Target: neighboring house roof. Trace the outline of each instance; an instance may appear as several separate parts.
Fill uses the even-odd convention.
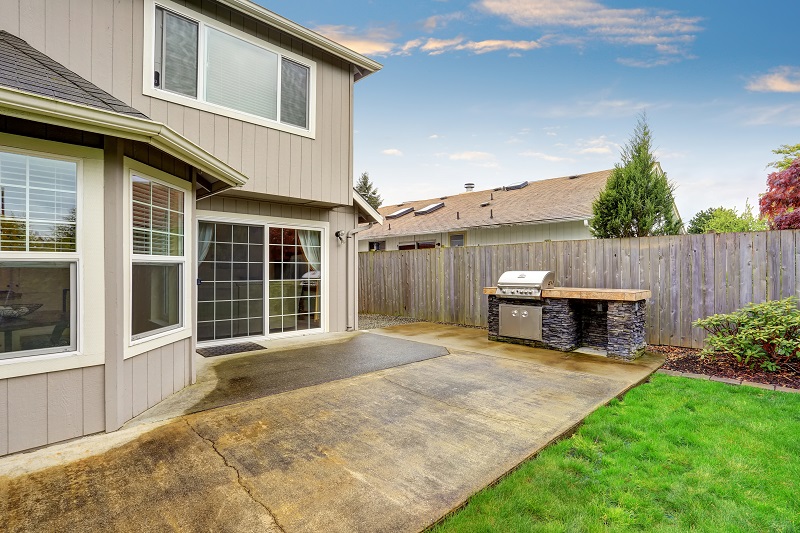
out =
[[[0,31],[0,85],[65,101],[146,119],[147,116],[116,98],[63,66],[49,57],[32,47],[25,41],[16,36],[5,31]]]
[[[613,170],[605,170],[576,176],[562,177],[529,182],[527,186],[514,189],[508,187],[463,193],[447,197],[411,201],[381,207],[378,211],[386,220],[381,227],[376,226],[361,233],[360,240],[400,236],[447,232],[472,228],[506,225],[532,224],[587,219],[592,216],[592,204],[604,187]],[[434,206],[427,214],[415,215],[416,212],[430,206]],[[414,209],[396,218],[390,216],[408,208]],[[435,208],[438,203],[444,203],[443,207]]]
[[[164,124],[150,119],[142,113],[124,103],[27,44],[24,40],[0,30],[0,114],[107,135],[144,142],[180,159],[193,166],[206,176],[218,181],[208,192],[212,194],[231,186],[240,186],[247,182],[247,177],[223,161],[209,153]]]
[[[379,224],[383,224],[384,219],[377,210],[375,210],[354,187],[353,192],[353,197],[354,205],[361,211],[364,222],[373,222]]]
[[[381,69],[381,64],[298,24],[272,12],[248,0],[218,0],[219,2],[228,6],[237,11],[245,14],[285,32],[292,36],[312,44],[330,53],[351,63],[357,68],[354,78],[355,82]]]

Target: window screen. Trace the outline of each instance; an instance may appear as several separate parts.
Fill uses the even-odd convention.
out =
[[[308,126],[308,98],[309,68],[284,58],[282,62],[281,95],[281,122],[305,128]]]
[[[227,34],[207,27],[205,87],[207,101],[216,104],[277,121],[277,84],[278,74],[277,67],[278,55]]]
[[[194,22],[165,10],[158,8],[156,14],[156,31],[155,54],[156,85],[167,90],[195,98],[197,97],[198,48],[198,24]]]

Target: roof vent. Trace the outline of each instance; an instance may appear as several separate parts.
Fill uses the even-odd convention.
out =
[[[445,206],[444,202],[437,203],[431,204],[421,209],[417,210],[414,214],[416,216],[428,214],[441,208]]]
[[[482,203],[481,202],[480,207],[485,207],[490,205],[490,202],[488,201]]]
[[[581,177],[578,175],[573,175],[568,177],[570,178],[568,179],[575,179]]]
[[[506,190],[514,190],[521,189],[527,186],[530,183],[527,181],[523,181],[516,183],[512,184],[505,187]]]
[[[444,200],[448,198],[447,196],[444,196],[440,197],[440,200]]]
[[[471,183],[466,183],[465,186],[466,192],[471,192],[474,190],[475,186],[475,184],[470,182]]]
[[[390,214],[385,216],[386,219],[394,219],[399,218],[409,213],[410,212],[414,211],[414,207],[407,207],[402,209],[401,209]]]

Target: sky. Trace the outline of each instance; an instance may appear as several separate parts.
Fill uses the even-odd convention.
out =
[[[387,205],[460,193],[469,181],[479,190],[510,184],[608,169],[620,161],[620,149],[631,137],[638,115],[644,111],[653,134],[656,157],[674,185],[677,207],[686,223],[698,210],[720,206],[744,210],[747,199],[757,212],[758,195],[766,190],[767,165],[778,158],[771,151],[783,144],[800,144],[800,56],[796,44],[800,4],[797,0],[691,0],[477,0],[387,1],[257,0],[261,5],[383,64],[385,68],[355,84],[354,178],[366,170]]]

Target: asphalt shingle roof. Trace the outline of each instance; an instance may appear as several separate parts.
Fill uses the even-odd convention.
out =
[[[424,215],[415,216],[414,211],[397,218],[384,220],[384,224],[362,232],[359,239],[446,232],[469,228],[499,225],[553,222],[563,220],[591,218],[592,212],[592,203],[604,187],[613,170],[605,170],[581,175],[532,181],[524,188],[512,190],[486,190],[469,192],[447,197],[411,201],[383,206],[378,210],[384,217],[405,208],[412,207],[416,211],[434,203],[444,202],[444,207]]]
[[[29,45],[26,41],[5,31],[0,31],[0,85],[11,88],[64,101],[93,107],[118,113],[147,119],[147,116],[116,98]]]

